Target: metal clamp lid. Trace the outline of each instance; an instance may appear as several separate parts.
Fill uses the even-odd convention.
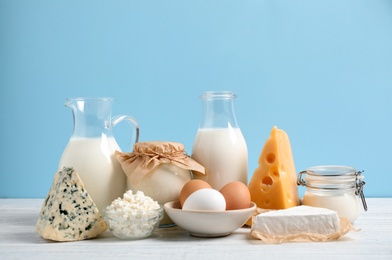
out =
[[[360,196],[363,206],[363,207],[366,212],[368,208],[367,205],[363,191],[363,187],[365,184],[365,182],[361,180],[363,176],[360,175],[365,171],[363,169],[362,171],[358,171],[355,173],[356,177],[356,189],[355,194]]]
[[[302,175],[307,173],[305,172],[307,171],[303,171],[299,172],[297,179],[297,185],[300,186],[306,186],[306,181],[302,179]]]

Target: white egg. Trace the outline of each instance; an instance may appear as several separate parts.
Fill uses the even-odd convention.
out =
[[[221,211],[225,211],[226,207],[226,202],[224,196],[218,191],[214,189],[204,188],[205,189],[200,189],[194,192],[190,195],[188,197],[185,201],[182,208],[184,210],[198,210]]]

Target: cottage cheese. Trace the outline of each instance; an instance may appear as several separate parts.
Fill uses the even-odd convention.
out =
[[[122,238],[140,238],[147,237],[152,233],[159,223],[159,220],[162,219],[162,209],[159,204],[150,197],[144,195],[143,191],[137,191],[134,195],[131,189],[124,194],[122,199],[118,198],[111,203],[105,210],[105,219],[108,224],[110,229],[115,236]]]

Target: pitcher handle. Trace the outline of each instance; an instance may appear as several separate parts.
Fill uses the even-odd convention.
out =
[[[124,115],[119,115],[121,116],[116,116],[112,118],[112,128],[120,122],[124,120],[128,121],[129,122],[134,125],[136,133],[135,142],[133,143],[137,143],[139,139],[139,125],[135,118],[134,118],[130,116]]]

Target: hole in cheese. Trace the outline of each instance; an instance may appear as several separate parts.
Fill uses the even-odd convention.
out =
[[[273,166],[275,167],[271,167],[270,170],[270,175],[272,175],[276,177],[279,177],[280,175],[279,169],[278,166]]]
[[[262,179],[262,183],[269,186],[273,184],[273,180],[272,179],[270,176],[266,176]]]
[[[271,164],[275,162],[276,157],[274,153],[269,153],[266,157],[267,162]]]

